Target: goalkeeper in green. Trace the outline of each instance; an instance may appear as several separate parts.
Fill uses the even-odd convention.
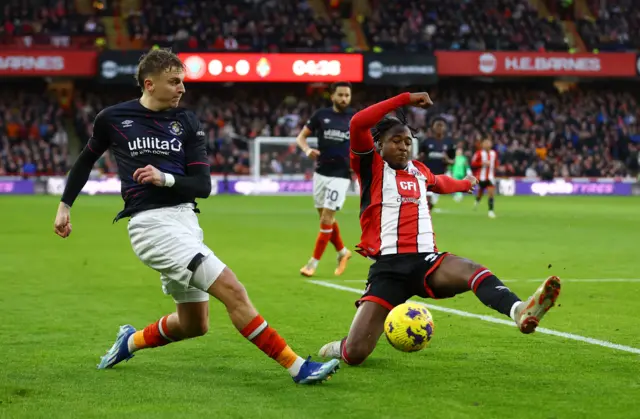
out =
[[[464,154],[462,146],[457,146],[455,158],[451,168],[452,177],[457,180],[461,180],[465,178],[465,176],[472,174],[469,163],[468,158]],[[463,197],[463,193],[454,193],[454,200],[459,203]]]

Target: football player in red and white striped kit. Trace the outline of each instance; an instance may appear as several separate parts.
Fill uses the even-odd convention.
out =
[[[475,207],[478,206],[485,190],[487,190],[488,196],[488,204],[489,208],[488,217],[495,218],[494,206],[495,184],[495,170],[499,163],[497,152],[492,149],[492,143],[491,139],[487,137],[481,143],[481,150],[476,151],[472,158],[471,165],[475,175],[479,182],[475,203]]]
[[[348,365],[359,365],[372,353],[384,329],[384,322],[390,310],[413,296],[428,298],[446,298],[472,290],[482,303],[513,319],[521,331],[526,334],[533,332],[544,315],[554,304],[560,293],[560,279],[554,276],[547,279],[527,301],[523,302],[488,269],[472,261],[438,250],[426,197],[429,190],[442,194],[461,192],[471,192],[477,181],[469,175],[463,180],[457,180],[445,175],[434,176],[422,163],[409,159],[413,137],[411,129],[398,118],[384,116],[402,106],[428,107],[433,104],[427,93],[405,93],[366,108],[353,116],[350,127],[351,166],[358,177],[361,189],[360,221],[362,234],[358,252],[376,261],[371,265],[365,292],[356,303],[357,311],[347,337],[324,345],[320,350],[320,356],[343,359]]]

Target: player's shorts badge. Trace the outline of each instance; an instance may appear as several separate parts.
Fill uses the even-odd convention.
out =
[[[173,133],[175,135],[181,135],[184,131],[182,126],[180,122],[176,121],[170,123],[169,128],[172,134]]]

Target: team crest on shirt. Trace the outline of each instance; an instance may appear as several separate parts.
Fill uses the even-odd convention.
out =
[[[180,135],[184,132],[183,127],[181,123],[177,121],[174,121],[169,124],[169,129],[173,135]]]

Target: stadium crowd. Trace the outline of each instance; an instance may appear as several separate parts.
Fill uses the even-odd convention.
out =
[[[104,28],[98,16],[82,16],[76,13],[74,2],[67,0],[36,0],[28,2],[13,0],[4,0],[0,9],[0,39],[3,43],[11,41],[11,37],[36,36],[65,36],[100,35],[104,34]]]
[[[557,89],[532,86],[465,84],[452,85],[443,83],[431,90],[436,106],[430,110],[408,109],[406,116],[419,139],[429,135],[429,123],[437,115],[448,121],[448,135],[470,155],[481,138],[490,134],[500,155],[498,174],[512,176],[535,176],[554,177],[585,176],[590,177],[637,176],[640,145],[640,109],[634,93],[620,89],[578,88],[561,93]],[[328,104],[325,90],[321,88],[271,86],[257,90],[251,86],[237,85],[233,87],[213,87],[189,91],[184,100],[184,105],[196,111],[207,133],[212,172],[250,174],[249,142],[257,136],[296,136],[304,123],[315,110]],[[61,122],[62,114],[51,101],[32,96],[19,99],[7,98],[0,101],[0,127],[2,131],[2,166],[24,172],[25,158],[30,157],[25,148],[52,146],[52,151],[34,161],[37,167],[58,167],[63,149],[59,144],[67,142]],[[118,93],[85,91],[77,92],[74,104],[75,130],[80,138],[86,141],[90,135],[93,119],[98,111],[114,103],[135,97],[136,90]],[[313,166],[296,147],[273,146],[264,148],[261,158],[261,172],[287,174],[309,172]],[[358,109],[399,92],[396,88],[376,89],[354,86],[353,106]],[[108,153],[96,164],[99,171],[115,173],[115,164]]]
[[[206,49],[211,50],[251,50],[277,52],[282,51],[341,51],[347,47],[340,20],[333,14],[330,19],[316,17],[306,1],[293,0],[263,1],[243,0],[225,1],[221,0],[195,1],[172,0],[161,2],[145,0],[142,11],[132,11],[127,19],[129,33],[134,38],[144,39],[148,46],[156,44],[182,50]]]
[[[69,138],[63,122],[63,112],[56,99],[47,95],[29,93],[10,89],[2,89],[3,93],[0,97],[0,175],[15,174],[27,175],[44,174],[50,175],[63,173],[69,168]]]
[[[490,135],[501,158],[499,174],[515,176],[637,176],[640,141],[640,113],[636,96],[625,86],[609,84],[606,88],[581,86],[562,93],[553,86],[441,82],[433,92],[436,105],[431,111],[411,110],[407,115],[419,138],[429,135],[429,122],[436,114],[448,120],[450,137],[472,153],[479,138]],[[171,44],[177,49],[300,51],[305,50],[338,51],[347,46],[339,17],[345,12],[338,1],[327,1],[330,19],[316,18],[306,0],[265,1],[241,0],[226,1],[144,0],[140,11],[126,12],[129,33],[150,43]],[[372,16],[360,19],[369,44],[380,48],[419,51],[438,49],[567,50],[567,46],[558,19],[541,19],[527,0],[488,0],[480,4],[466,0],[399,0],[391,2],[371,0]],[[195,110],[207,130],[212,172],[250,173],[249,141],[258,136],[295,136],[312,113],[328,103],[324,87],[299,85],[270,85],[262,89],[239,85],[229,87],[212,85],[188,91],[183,104]],[[0,174],[64,173],[69,167],[69,126],[85,142],[89,137],[96,112],[113,103],[135,97],[136,90],[99,90],[89,82],[77,88],[72,112],[66,115],[53,98],[7,86],[0,98]],[[8,0],[0,9],[0,43],[18,35],[82,35],[103,33],[104,29],[95,15],[80,20],[70,0],[39,0],[29,9],[16,0]],[[605,49],[636,48],[640,33],[640,9],[631,8],[631,0],[608,0],[602,8],[600,2],[586,1],[595,20],[572,12],[587,46]],[[266,147],[260,161],[262,173],[291,173],[310,172],[312,165],[295,147]],[[357,109],[398,93],[398,89],[355,86],[353,104]],[[108,153],[97,163],[97,170],[113,174],[116,165]],[[576,3],[548,0],[544,2],[552,12]]]

